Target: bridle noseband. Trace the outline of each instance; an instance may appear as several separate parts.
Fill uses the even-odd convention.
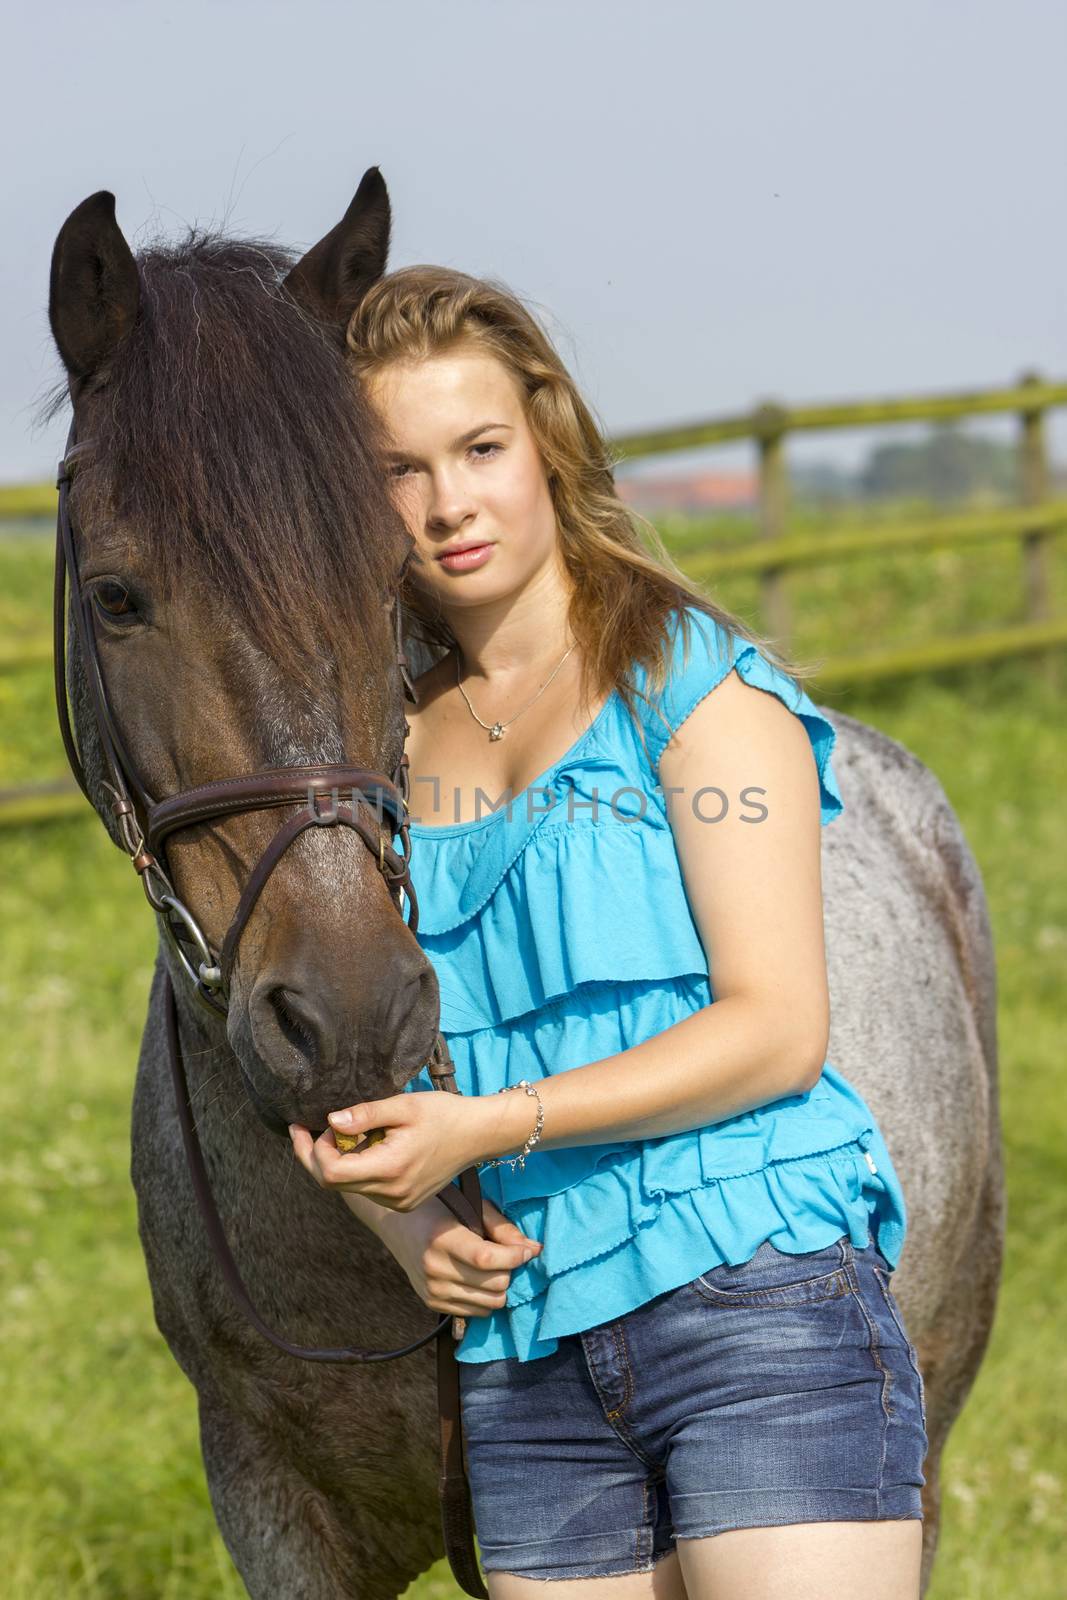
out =
[[[199,1002],[218,1017],[227,1015],[232,973],[241,936],[268,879],[289,846],[309,827],[349,827],[367,844],[393,899],[414,934],[418,924],[417,902],[409,871],[408,756],[403,753],[392,779],[365,767],[339,764],[277,768],[219,780],[156,801],[140,781],[111,710],[96,641],[90,601],[81,585],[69,501],[73,472],[89,442],[78,443],[73,421],[57,476],[58,502],[53,616],[55,695],[60,730],[71,770],[86,799],[93,803],[70,721],[66,684],[67,596],[82,657],[106,774],[103,778],[120,843],[140,879],[146,897]],[[282,1352],[306,1361],[350,1364],[395,1359],[436,1341],[442,1463],[439,1484],[446,1549],[452,1570],[465,1592],[482,1600],[486,1595],[474,1550],[469,1491],[463,1458],[458,1379],[449,1313],[429,1333],[404,1347],[384,1352],[357,1348],[321,1349],[294,1346],[272,1330],[259,1314],[242,1281],[213,1198],[190,1104],[183,1064],[174,989],[167,972],[164,990],[166,1037],[180,1125],[192,1183],[207,1235],[232,1298],[256,1330]],[[247,811],[294,807],[280,824],[251,871],[219,950],[214,950],[192,912],[175,893],[166,842],[177,831]],[[486,1238],[477,1170],[471,1166],[436,1195],[464,1225]],[[447,1045],[439,1032],[427,1065],[434,1088],[459,1094]],[[418,703],[403,646],[399,593],[394,598],[396,660],[408,701]]]

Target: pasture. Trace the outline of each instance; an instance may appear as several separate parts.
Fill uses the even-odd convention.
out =
[[[213,1523],[198,1452],[194,1395],[154,1327],[128,1172],[129,1104],[156,932],[132,873],[92,818],[0,830],[0,915],[3,931],[0,1121],[4,1130],[0,1280],[5,1352],[2,1399],[5,1428],[0,1557],[4,1593],[13,1600],[233,1600],[244,1594]],[[1008,1246],[999,1313],[989,1354],[947,1450],[942,1544],[930,1600],[998,1600],[1005,1592],[1052,1600],[1061,1594],[1067,1509],[1067,1440],[1057,1419],[1067,1371],[1058,1307],[1066,1280],[1062,1176],[1067,1117],[1062,1081],[1062,975],[1067,952],[1067,814],[1063,808],[1062,660],[1007,662],[830,695],[813,694],[901,740],[935,771],[958,814],[984,874],[998,952],[1002,1099],[1008,1170]],[[1022,617],[1019,554],[1008,541],[968,555],[945,552],[892,564],[878,557],[802,574],[791,590],[799,630],[792,649],[801,661]],[[63,775],[47,666],[0,674],[0,787]],[[47,632],[52,547],[36,535],[0,539],[0,629],[6,645]],[[460,1594],[443,1562],[407,1592],[416,1600],[444,1600]],[[745,618],[755,618],[755,580],[737,579],[716,587],[717,596]],[[663,531],[680,560],[707,541],[707,526],[672,522]],[[1060,551],[1055,570],[1057,611],[1064,614],[1067,569]]]

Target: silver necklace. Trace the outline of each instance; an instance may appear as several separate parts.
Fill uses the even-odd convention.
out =
[[[456,656],[457,684],[471,713],[483,728],[488,729],[490,741],[495,741],[503,737],[506,728],[527,710],[547,688],[562,666],[564,662],[576,646],[577,640],[567,651],[545,683],[529,703],[505,723],[498,721],[491,725],[485,723],[476,713],[460,681],[460,655],[458,647]]]

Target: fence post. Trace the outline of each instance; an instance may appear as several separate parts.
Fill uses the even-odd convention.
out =
[[[1024,505],[1041,505],[1049,499],[1050,480],[1044,410],[1033,409],[1020,412],[1019,457],[1020,498]],[[1025,603],[1027,619],[1034,622],[1046,620],[1051,616],[1050,544],[1051,536],[1047,530],[1038,530],[1023,535]],[[1052,652],[1044,654],[1044,669],[1050,687],[1055,688],[1060,673]],[[1029,370],[1020,376],[1020,388],[1038,387],[1042,381],[1040,374]]]
[[[759,447],[759,484],[760,536],[768,540],[784,536],[788,509],[789,489],[785,442],[788,425],[788,412],[777,403],[767,402],[757,408],[753,417],[753,432]],[[788,654],[792,629],[791,611],[782,568],[770,567],[764,571],[761,581],[761,601],[764,630],[770,635],[775,646]]]

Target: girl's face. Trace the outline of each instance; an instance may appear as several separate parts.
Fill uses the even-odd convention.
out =
[[[520,387],[503,363],[470,343],[429,358],[394,361],[366,380],[365,391],[391,437],[387,460],[394,497],[422,559],[411,571],[418,584],[442,600],[444,609],[499,600],[519,590],[558,560],[558,528],[544,465],[527,422]],[[474,546],[469,556],[449,561],[447,553]]]

